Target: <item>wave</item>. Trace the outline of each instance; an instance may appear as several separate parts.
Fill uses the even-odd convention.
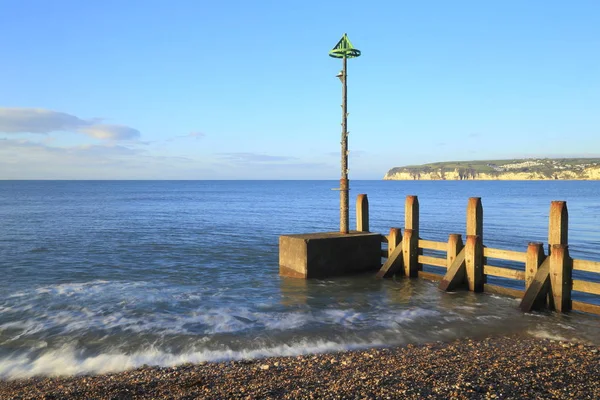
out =
[[[543,339],[547,339],[559,341],[576,340],[576,338],[573,338],[569,339],[565,336],[561,335],[542,329],[533,329],[527,331],[527,334],[536,338]]]
[[[66,345],[59,349],[46,352],[36,357],[30,355],[22,355],[0,358],[0,379],[19,379],[37,376],[67,376],[87,374],[100,374],[124,371],[147,365],[167,367],[190,363],[210,362],[283,356],[294,356],[306,354],[345,351],[384,346],[383,341],[348,342],[318,341],[304,341],[261,348],[242,350],[223,349],[217,350],[204,350],[192,351],[179,354],[170,353],[153,347],[130,354],[115,351],[91,356],[83,356],[81,351],[73,345]]]
[[[30,296],[35,295],[48,294],[56,296],[69,296],[86,292],[92,293],[101,291],[108,285],[119,284],[119,282],[114,282],[103,280],[92,280],[94,281],[84,282],[63,283],[41,286],[34,288],[20,291],[10,294],[7,298],[31,297]],[[123,282],[121,285],[131,286],[136,284],[134,283],[127,283]]]
[[[172,335],[213,335],[252,332],[279,332],[332,327],[342,327],[349,330],[359,330],[376,327],[389,329],[404,326],[420,319],[435,319],[443,315],[439,311],[415,307],[410,309],[357,311],[353,309],[301,310],[276,311],[258,310],[243,306],[237,307],[227,307],[195,308],[184,313],[175,314],[165,310],[161,312],[139,313],[135,309],[127,310],[116,307],[108,309],[104,305],[98,308],[78,307],[73,306],[67,310],[53,310],[43,309],[13,317],[0,324],[0,339],[3,332],[11,331],[10,338],[3,338],[9,343],[27,336],[38,335],[45,336],[45,332],[50,332],[76,336],[91,331],[109,334],[116,332],[128,332],[133,334]],[[447,323],[460,318],[456,313],[444,312],[443,317]]]
[[[288,356],[356,350],[377,347],[384,347],[422,341],[417,338],[403,335],[404,332],[398,331],[397,340],[392,341],[382,336],[372,335],[367,338],[348,341],[338,340],[306,339],[260,347],[235,350],[222,345],[217,349],[192,349],[178,353],[169,352],[154,346],[129,353],[116,349],[108,349],[100,354],[90,355],[73,343],[54,349],[43,350],[42,353],[34,351],[24,354],[0,357],[0,378],[9,380],[43,376],[47,377],[113,373],[147,366],[170,367],[188,363],[215,362],[272,357]],[[579,340],[554,333],[544,329],[531,329],[524,332],[528,335],[538,338],[557,340]],[[429,340],[452,340],[462,335],[447,329],[442,329],[435,338]]]

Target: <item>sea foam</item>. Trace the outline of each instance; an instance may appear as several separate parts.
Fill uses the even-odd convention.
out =
[[[147,365],[168,367],[186,363],[213,362],[246,359],[253,359],[280,356],[295,356],[305,354],[343,351],[374,347],[380,347],[385,344],[380,341],[358,342],[350,342],[318,341],[304,341],[261,348],[237,351],[229,349],[192,351],[179,354],[172,354],[152,347],[145,350],[129,354],[114,352],[108,352],[92,356],[82,356],[81,351],[70,345],[54,350],[46,352],[34,358],[29,355],[12,356],[0,358],[0,379],[18,379],[36,376],[66,376],[86,374],[99,374],[122,371]]]

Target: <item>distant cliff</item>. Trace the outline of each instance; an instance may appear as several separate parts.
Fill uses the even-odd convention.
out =
[[[523,159],[455,162],[443,162],[414,166],[396,167],[389,170],[384,176],[383,180],[600,180],[600,159],[590,158],[576,159]]]

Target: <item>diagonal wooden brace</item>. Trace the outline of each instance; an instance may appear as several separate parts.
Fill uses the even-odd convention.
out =
[[[402,271],[403,267],[403,245],[398,245],[388,257],[387,261],[386,261],[378,272],[376,276],[378,278],[390,277],[397,272]]]
[[[456,256],[456,257],[452,263],[449,267],[444,277],[440,283],[438,287],[441,290],[446,291],[450,291],[454,290],[458,287],[465,283],[466,275],[465,251],[464,247]]]
[[[545,261],[539,267],[533,279],[526,290],[520,304],[520,309],[525,312],[541,308],[545,305],[548,292],[550,288],[550,257],[547,257]]]

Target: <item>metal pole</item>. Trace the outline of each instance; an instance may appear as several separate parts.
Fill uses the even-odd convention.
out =
[[[348,143],[347,120],[347,57],[343,56],[342,83],[342,125],[341,148],[341,168],[340,191],[340,231],[343,235],[349,233],[349,191],[348,168]]]
[[[341,77],[342,85],[342,125],[341,148],[341,165],[340,194],[340,233],[345,234],[349,234],[349,190],[348,167],[348,141],[347,118],[348,114],[347,109],[347,59],[361,56],[361,51],[353,47],[345,33],[333,49],[329,52],[329,56],[335,58],[342,58],[343,64],[342,73],[336,76]]]

